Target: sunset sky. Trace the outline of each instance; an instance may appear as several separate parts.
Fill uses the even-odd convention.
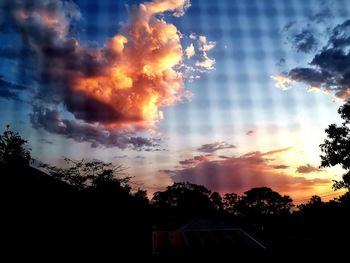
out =
[[[296,203],[306,201],[312,194],[318,194],[327,199],[336,197],[331,188],[332,180],[341,178],[341,168],[320,169],[319,146],[326,137],[324,130],[329,124],[341,122],[336,111],[350,95],[350,76],[347,69],[350,59],[350,11],[345,1],[219,0],[172,0],[134,1],[120,0],[98,1],[24,0],[20,1],[0,0],[0,126],[4,128],[7,123],[30,142],[33,157],[42,162],[61,165],[63,157],[97,159],[124,165],[133,178],[134,186],[146,189],[150,195],[173,182],[186,181],[204,185],[223,194],[229,192],[241,193],[253,187],[268,186],[279,192],[290,195]]]

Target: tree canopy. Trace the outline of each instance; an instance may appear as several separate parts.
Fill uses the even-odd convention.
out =
[[[65,157],[66,167],[59,167],[53,166],[46,164],[41,165],[41,167],[47,170],[50,174],[52,176],[68,183],[76,187],[80,190],[88,187],[92,187],[96,188],[102,186],[107,184],[105,183],[117,183],[122,185],[127,188],[130,186],[128,184],[131,177],[127,177],[125,172],[126,168],[121,165],[115,165],[111,163],[107,163],[99,160],[88,161],[84,159],[78,160],[72,160]],[[122,176],[124,178],[119,178]]]
[[[211,207],[210,202],[210,193],[212,192],[203,186],[193,184],[189,183],[184,183],[175,183],[172,185],[167,187],[165,191],[160,191],[155,193],[152,199],[152,203],[157,207],[162,208],[175,208],[179,210],[195,211],[199,212],[200,211],[206,210]]]
[[[27,140],[23,139],[18,133],[11,130],[8,124],[5,131],[0,136],[0,166],[6,169],[12,169],[10,170],[18,169],[29,166],[31,160],[30,150],[27,146]]]
[[[340,189],[344,188],[350,190],[350,102],[348,102],[339,108],[338,112],[343,120],[342,125],[332,124],[325,130],[327,137],[322,145],[320,145],[321,151],[324,153],[320,156],[321,158],[321,167],[329,167],[337,165],[341,165],[342,168],[348,171],[343,176],[343,180],[338,181],[334,181],[333,189]]]
[[[243,196],[240,199],[237,205],[237,209],[239,214],[247,216],[278,215],[289,214],[290,210],[293,206],[292,200],[289,196],[285,195],[281,195],[270,188],[266,187],[261,187],[259,188],[253,188],[245,192]]]

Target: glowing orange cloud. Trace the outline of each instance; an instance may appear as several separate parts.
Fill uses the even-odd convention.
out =
[[[72,84],[74,90],[82,92],[107,105],[123,117],[122,122],[118,120],[105,125],[111,127],[117,127],[131,124],[140,127],[152,127],[156,121],[162,119],[163,115],[159,108],[173,105],[191,94],[185,91],[183,74],[175,68],[181,65],[184,54],[180,40],[180,33],[174,25],[166,23],[163,19],[154,16],[170,10],[179,16],[190,2],[183,0],[157,0],[152,2],[143,4],[134,9],[127,25],[122,30],[123,34],[119,34],[108,40],[104,46],[95,56],[99,59],[109,59],[109,66],[99,75],[90,77],[80,76],[73,77]]]
[[[128,21],[121,29],[118,34],[110,38],[99,48],[88,47],[70,35],[71,23],[80,19],[80,13],[77,6],[71,2],[53,0],[48,2],[39,2],[33,7],[22,4],[14,4],[12,12],[16,26],[26,36],[26,40],[35,52],[40,63],[39,70],[40,76],[45,76],[45,82],[38,98],[46,105],[56,107],[60,102],[80,121],[95,125],[110,130],[120,129],[125,130],[147,129],[153,131],[157,122],[163,118],[162,107],[172,106],[191,96],[190,92],[185,89],[184,82],[186,78],[190,81],[199,77],[195,72],[204,72],[213,68],[215,60],[208,57],[206,53],[215,46],[215,42],[207,41],[206,36],[200,36],[198,57],[201,61],[197,61],[193,67],[184,64],[185,58],[189,59],[197,55],[192,44],[190,46],[192,50],[187,50],[182,47],[181,42],[182,35],[175,25],[166,22],[163,13],[169,12],[174,16],[181,16],[190,5],[190,0],[154,0],[131,8]],[[42,96],[42,94],[51,94],[49,98]],[[186,75],[190,68],[192,76]],[[45,85],[49,82],[54,85]]]

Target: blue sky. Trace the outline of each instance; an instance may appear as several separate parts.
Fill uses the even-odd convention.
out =
[[[301,0],[287,1],[257,1],[229,0],[216,1],[192,0],[191,5],[182,17],[175,17],[168,12],[159,15],[168,23],[175,25],[178,31],[182,33],[181,43],[184,50],[190,43],[189,35],[206,36],[207,40],[215,42],[215,47],[206,53],[215,61],[214,69],[197,73],[201,77],[192,81],[185,80],[185,88],[193,93],[190,99],[172,106],[160,108],[164,114],[164,119],[158,122],[154,132],[143,131],[139,133],[144,136],[161,138],[160,147],[161,151],[137,151],[129,149],[109,148],[102,146],[93,149],[88,142],[78,142],[47,130],[34,128],[29,117],[32,111],[31,98],[38,88],[39,84],[23,71],[23,64],[32,63],[20,55],[17,59],[0,56],[0,75],[8,82],[20,84],[28,88],[20,92],[21,101],[0,96],[1,126],[9,124],[29,140],[34,157],[45,162],[58,163],[63,156],[74,158],[96,158],[125,164],[133,177],[151,192],[173,182],[175,173],[190,168],[179,165],[179,161],[188,159],[204,154],[197,150],[201,145],[222,142],[236,146],[209,153],[207,162],[225,161],[221,156],[236,158],[250,152],[267,152],[279,149],[292,148],[273,156],[274,162],[288,166],[284,171],[273,171],[291,177],[302,177],[306,180],[334,178],[339,170],[334,170],[301,174],[296,172],[297,167],[309,164],[315,167],[319,165],[319,145],[325,137],[324,130],[330,123],[339,121],[336,110],[345,101],[323,92],[321,87],[310,93],[306,88],[311,84],[304,81],[295,81],[287,91],[276,88],[275,81],[270,77],[283,74],[289,77],[288,72],[295,68],[308,66],[315,55],[326,46],[333,28],[347,20],[349,16],[349,8],[345,1],[305,1]],[[74,0],[83,17],[75,23],[71,34],[83,44],[101,48],[108,39],[118,34],[127,21],[131,6],[136,6],[145,1],[102,1]],[[19,52],[25,43],[18,32],[0,30],[1,50],[11,47]],[[300,198],[309,195],[312,190],[320,192],[328,190],[331,185],[323,182],[303,191],[282,187],[281,189]],[[302,50],[296,39],[305,30],[311,34],[316,43],[306,42],[311,46]],[[247,189],[255,183],[248,182],[243,186]],[[71,112],[64,115],[73,118]],[[202,162],[193,165],[204,165]],[[232,185],[232,191],[237,190]]]

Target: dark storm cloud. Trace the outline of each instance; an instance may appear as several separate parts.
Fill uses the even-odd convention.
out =
[[[214,142],[216,143],[206,144],[202,145],[201,147],[197,149],[198,151],[207,153],[211,153],[215,152],[219,150],[228,149],[236,148],[236,146],[232,144],[229,144],[225,142]]]
[[[8,65],[8,72],[14,71],[16,75],[16,82],[21,85],[25,85],[33,91],[35,90],[32,87],[40,82],[39,69],[39,64],[40,66],[39,60],[35,53],[29,46],[25,45],[21,45],[20,47],[16,47],[17,43],[12,46],[9,45],[1,47],[1,41],[0,43],[0,60],[4,60],[4,65]],[[0,38],[2,37],[0,34]]]
[[[27,89],[27,87],[17,84],[9,82],[3,79],[1,75],[0,78],[0,97],[7,99],[19,100],[19,92]]]
[[[8,89],[4,89],[0,87],[0,97],[2,98],[14,100],[19,100],[18,94],[17,94],[12,91]]]
[[[109,108],[93,99],[78,92],[72,92],[69,81],[73,75],[92,76],[97,74],[106,66],[96,59],[96,54],[92,49],[86,48],[81,48],[77,40],[73,37],[69,37],[70,29],[81,16],[79,9],[72,1],[46,0],[23,0],[15,1],[5,0],[0,6],[1,12],[4,16],[0,23],[1,27],[11,28],[19,32],[24,42],[24,48],[20,50],[9,47],[3,47],[0,51],[0,57],[22,61],[26,58],[35,56],[38,61],[35,66],[30,68],[26,65],[21,65],[21,68],[36,72],[28,75],[29,79],[37,74],[37,80],[40,84],[37,92],[36,103],[40,101],[43,103],[58,103],[63,102],[70,111],[79,119],[89,122],[95,122],[102,114],[102,121],[107,119],[105,112],[111,112]]]
[[[307,83],[309,85],[314,87],[318,87],[320,86],[324,83],[329,83],[331,80],[332,76],[326,71],[320,71],[319,69],[309,68],[293,68],[295,69],[290,70],[288,74],[288,77],[294,80],[294,81]]]
[[[323,170],[310,164],[305,164],[307,165],[304,165],[297,167],[297,171],[298,173],[302,173],[307,174],[305,173],[319,172],[323,171]]]
[[[332,34],[329,40],[329,41],[335,49],[336,48],[344,48],[349,46],[350,42],[350,27],[349,29],[350,24],[350,20],[348,20],[340,24],[333,28]]]
[[[68,83],[72,74],[79,74],[86,75],[93,74],[98,71],[100,66],[94,58],[92,52],[88,49],[79,48],[77,40],[71,37],[67,37],[70,32],[70,28],[81,16],[79,9],[72,1],[46,0],[20,0],[16,1],[4,0],[0,5],[0,17],[2,14],[2,19],[0,19],[0,28],[14,31],[19,33],[23,41],[23,48],[17,49],[10,47],[3,47],[0,50],[0,57],[10,59],[17,59],[20,63],[21,72],[20,77],[25,82],[34,80],[39,83],[39,89],[36,93],[36,103],[58,103],[62,102],[74,111],[78,107],[73,105],[73,101],[66,98],[78,97],[80,94],[74,94],[69,87]],[[83,100],[86,106],[89,102],[89,98],[82,98],[78,103]],[[103,106],[97,105],[89,107],[96,110]],[[77,111],[78,118],[84,116]],[[85,116],[89,119],[94,119],[94,116]],[[91,101],[91,105],[96,105],[95,101]]]
[[[315,52],[322,42],[322,37],[324,33],[328,33],[330,29],[330,20],[334,18],[335,11],[339,17],[339,11],[328,7],[331,5],[323,3],[324,5],[320,11],[314,14],[310,14],[310,16],[301,21],[292,21],[288,23],[284,26],[283,31],[286,37],[286,42],[299,53],[310,53]]]
[[[319,35],[315,29],[309,26],[305,27],[296,22],[293,22],[286,25],[283,30],[286,35],[286,39],[285,43],[289,44],[295,50],[300,53],[310,53],[314,52],[317,48],[319,44],[319,39],[315,36]]]
[[[12,59],[16,59],[20,58],[21,55],[18,49],[13,48],[9,47],[5,47],[7,48],[0,48],[0,58]]]
[[[122,132],[112,131],[100,128],[95,125],[85,123],[74,120],[62,119],[61,120],[59,112],[55,110],[45,109],[38,107],[34,107],[34,110],[30,117],[33,128],[39,129],[42,128],[52,133],[62,135],[67,138],[72,139],[77,142],[86,142],[90,143],[92,147],[106,146],[107,148],[112,147],[117,147],[121,149],[146,150],[154,150],[158,145],[157,139],[139,137],[132,134]]]
[[[65,98],[65,104],[68,110],[73,113],[76,118],[84,121],[94,123],[92,122],[97,122],[108,123],[116,120],[123,121],[124,119],[123,115],[113,110],[111,106],[99,101],[92,97],[88,96],[82,92],[70,92],[69,90],[64,94],[61,95]]]
[[[222,193],[229,192],[234,192],[241,193],[252,187],[268,186],[282,192],[292,192],[296,190],[308,190],[315,186],[329,183],[329,179],[308,179],[307,177],[295,176],[289,174],[281,171],[289,166],[277,165],[270,165],[274,155],[283,152],[287,151],[291,148],[284,148],[266,152],[256,152],[248,153],[238,157],[233,157],[222,160],[210,160],[198,163],[196,166],[173,170],[163,170],[162,172],[166,173],[176,182],[189,182],[206,186],[211,189]]]
[[[318,43],[316,39],[311,31],[306,29],[301,32],[296,34],[295,34],[293,39],[294,41],[294,43],[293,43],[296,48],[298,52],[302,52],[307,53],[314,51],[316,48]]]
[[[316,52],[316,53],[310,62],[308,67],[297,67],[292,69],[283,75],[294,81],[306,84],[314,89],[318,89],[331,94],[340,99],[348,99],[350,95],[350,20],[347,20],[330,30],[330,36],[325,46]]]

